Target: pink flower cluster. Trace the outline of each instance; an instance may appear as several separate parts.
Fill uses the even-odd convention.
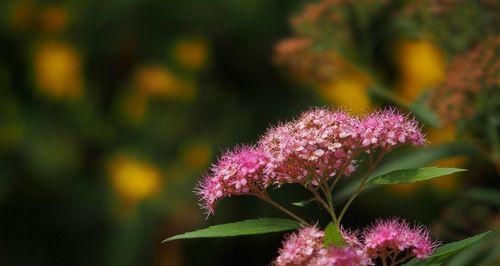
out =
[[[421,226],[411,227],[406,221],[395,218],[394,219],[384,220],[380,220],[376,222],[368,229],[364,232],[364,244],[366,253],[373,259],[380,258],[384,260],[390,256],[393,260],[402,257],[416,257],[420,259],[428,257],[436,247],[437,243],[430,238],[428,230]]]
[[[281,125],[270,130],[259,140],[259,147],[269,156],[269,162],[265,169],[268,177],[268,183],[280,184],[297,182],[302,183],[311,182],[317,186],[320,178],[327,179],[341,172],[347,176],[354,171],[353,156],[356,146],[356,130],[359,123],[359,119],[352,117],[345,112],[333,112],[327,109],[314,109],[304,113],[297,120]]]
[[[325,248],[323,242],[324,232],[314,226],[312,227],[306,227],[302,228],[296,233],[289,235],[283,243],[283,247],[279,251],[279,256],[274,260],[274,265],[279,266],[303,265],[318,266],[327,266],[331,265],[348,266],[368,265],[372,262],[366,255],[360,246],[356,236],[348,232],[342,232],[348,245],[344,247],[329,247]],[[355,243],[351,241],[355,236]]]
[[[249,195],[253,193],[261,193],[265,188],[261,181],[264,174],[264,168],[267,163],[267,158],[261,150],[248,146],[241,146],[232,151],[227,152],[219,159],[218,163],[212,166],[211,175],[206,175],[199,185],[196,191],[201,198],[202,206],[208,214],[213,213],[216,202],[221,198],[233,195]]]
[[[280,185],[286,183],[297,183],[316,186],[321,182],[326,182],[333,177],[343,175],[347,176],[354,172],[356,165],[355,157],[362,152],[373,152],[378,150],[386,152],[400,145],[407,144],[417,146],[425,144],[425,139],[417,123],[414,119],[399,113],[394,109],[390,109],[369,114],[361,118],[353,116],[344,111],[332,110],[324,108],[318,108],[305,112],[293,121],[279,125],[268,130],[261,138],[256,147],[243,146],[223,155],[200,184],[197,191],[201,198],[203,206],[209,213],[213,213],[215,204],[219,199],[234,195],[252,194],[257,195],[271,185]]]
[[[411,227],[404,220],[394,219],[387,220],[379,220],[372,226],[364,231],[363,241],[360,241],[355,233],[341,230],[342,235],[346,241],[347,245],[343,247],[324,247],[323,243],[324,233],[315,226],[302,228],[297,232],[286,237],[277,257],[273,263],[277,266],[300,266],[304,265],[313,266],[333,265],[337,266],[372,265],[378,259],[395,264],[400,264],[414,257],[421,259],[428,257],[434,250],[438,244],[432,241],[427,230],[422,227]]]
[[[389,150],[393,147],[405,144],[410,144],[414,146],[420,146],[424,145],[426,140],[419,127],[416,121],[392,109],[376,112],[367,115],[362,121],[358,130],[362,147],[369,150],[380,148]]]

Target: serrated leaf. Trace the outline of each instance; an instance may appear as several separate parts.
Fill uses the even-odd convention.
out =
[[[162,243],[174,240],[182,239],[203,238],[209,238],[230,237],[246,235],[252,235],[286,231],[298,228],[300,224],[294,220],[273,218],[262,218],[258,219],[254,219],[236,222],[211,226],[207,228],[185,233],[166,238]]]
[[[377,176],[371,179],[367,184],[376,185],[401,184],[418,182],[428,180],[442,176],[452,174],[458,172],[466,171],[465,169],[455,168],[426,167],[422,167],[424,168],[406,169],[393,171],[382,175]]]
[[[459,241],[446,244],[438,248],[431,256],[424,260],[413,259],[409,262],[404,264],[404,266],[421,266],[440,265],[450,258],[452,256],[456,254],[465,248],[476,242],[480,240],[490,233],[490,231],[487,231],[478,235],[464,239]]]
[[[315,201],[315,198],[311,198],[311,199],[298,202],[296,202],[290,203],[295,206],[302,207],[306,206]]]
[[[345,245],[345,241],[342,236],[338,226],[333,223],[329,223],[325,229],[324,244],[325,247],[335,246],[336,247],[341,247]]]

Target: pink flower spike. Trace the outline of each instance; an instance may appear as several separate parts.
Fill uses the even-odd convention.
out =
[[[388,109],[368,114],[362,120],[358,132],[359,134],[361,147],[367,150],[377,149],[379,148],[389,150],[397,146],[408,144],[415,146],[421,146],[425,144],[426,140],[416,120],[406,115],[402,114],[393,108]]]
[[[270,129],[259,141],[259,146],[269,158],[269,163],[266,172],[271,179],[267,182],[280,185],[284,183],[299,183],[304,184],[312,180],[312,185],[318,185],[319,181],[334,177],[340,173],[348,175],[356,170],[352,162],[354,152],[356,148],[356,133],[359,126],[359,120],[342,111],[336,111],[324,108],[317,108],[303,113],[294,121]]]
[[[409,231],[407,237],[406,235],[407,240],[412,248],[411,251],[414,256],[420,259],[424,259],[428,257],[439,245],[439,243],[431,239],[428,229],[422,226],[416,226]]]
[[[371,261],[362,248],[355,232],[348,231],[342,228],[341,232],[347,244],[345,247],[331,247],[325,248],[323,243],[324,239],[324,232],[320,230],[315,226],[301,228],[298,232],[288,235],[284,241],[282,247],[279,251],[279,255],[272,264],[278,266],[295,266],[299,265],[318,266],[328,266],[332,265],[347,266],[372,265]]]
[[[349,246],[340,248],[336,247],[330,247],[319,251],[317,256],[312,259],[308,265],[311,266],[361,266],[372,265],[371,261],[363,251],[363,250]]]
[[[206,211],[208,215],[213,214],[216,202],[222,198],[234,195],[246,195],[262,193],[265,189],[264,182],[264,169],[267,163],[267,158],[261,150],[248,146],[241,146],[232,151],[226,152],[211,169],[210,173],[205,175],[203,179],[199,184],[195,191],[200,197],[201,205]]]
[[[310,260],[323,248],[323,242],[324,232],[320,230],[315,226],[303,227],[298,232],[288,235],[284,241],[282,247],[279,251],[279,255],[272,264],[277,266],[300,265],[309,265]]]
[[[434,251],[437,246],[436,242],[432,241],[429,235],[428,230],[421,226],[411,228],[407,222],[401,219],[393,218],[394,219],[382,220],[378,220],[364,232],[364,244],[365,250],[369,257],[373,259],[379,258],[385,261],[391,252],[395,258],[401,257],[405,252],[409,252],[410,257],[416,257],[422,259],[428,257]]]

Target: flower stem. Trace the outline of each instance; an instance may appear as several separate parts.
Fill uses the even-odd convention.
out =
[[[354,200],[362,192],[366,185],[369,177],[386,152],[382,150],[378,157],[375,161],[372,160],[372,156],[370,153],[370,162],[368,170],[363,177],[360,185],[353,195],[349,198],[347,202],[344,206],[341,212],[338,217],[338,222],[340,223],[345,214],[345,213]]]
[[[308,186],[308,190],[312,192],[315,197],[315,198],[328,212],[332,219],[335,224],[337,224],[337,218],[333,209],[333,207],[326,202],[324,200],[315,188]]]
[[[281,205],[270,198],[269,195],[265,194],[263,195],[255,195],[259,198],[269,203],[278,209],[285,213],[299,222],[304,225],[308,225],[309,226],[310,224],[287,209]]]

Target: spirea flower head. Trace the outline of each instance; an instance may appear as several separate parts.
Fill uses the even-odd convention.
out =
[[[433,252],[437,245],[436,243],[431,240],[428,230],[421,226],[417,227],[411,227],[406,221],[395,218],[394,219],[384,220],[378,220],[364,232],[364,242],[365,250],[369,257],[373,259],[380,258],[384,261],[391,251],[397,259],[399,254],[408,253],[408,258],[415,257],[421,258],[426,258]]]
[[[333,111],[328,109],[318,108],[304,113],[296,120],[271,129],[260,139],[259,146],[269,157],[269,163],[266,170],[272,182],[277,184],[294,182],[303,183],[310,181],[317,186],[320,178],[327,178],[337,175],[341,170],[343,174],[349,175],[354,170],[353,159],[353,154],[356,144],[357,129],[359,120],[342,111]]]
[[[197,194],[201,197],[201,204],[208,214],[213,213],[216,202],[222,198],[234,195],[240,195],[260,193],[265,189],[263,178],[264,176],[263,171],[268,159],[261,150],[248,146],[241,146],[232,151],[225,153],[211,169],[210,173],[206,174],[196,190]]]
[[[429,99],[429,103],[444,124],[452,124],[461,119],[467,119],[474,115],[477,108],[482,103],[478,104],[477,97],[482,92],[490,90],[492,91],[497,90],[500,85],[500,62],[498,59],[500,55],[500,36],[486,38],[471,49],[454,57],[451,62],[447,71],[445,80],[437,88],[432,90]]]
[[[293,121],[279,125],[268,130],[260,140],[256,147],[243,146],[224,154],[205,177],[198,187],[197,192],[201,197],[202,205],[209,214],[214,212],[215,203],[222,198],[234,195],[257,195],[273,184],[280,185],[286,183],[297,183],[307,186],[311,184],[315,186],[328,182],[331,177],[347,176],[354,172],[356,164],[355,158],[359,153],[376,149],[388,151],[400,145],[409,144],[416,146],[424,144],[425,140],[415,120],[399,113],[393,109],[371,113],[361,119],[343,111],[324,108],[317,108],[305,112]]]
[[[323,242],[324,232],[320,230],[315,226],[307,227],[300,228],[298,232],[288,235],[286,239],[284,240],[282,248],[279,251],[279,256],[275,259],[274,265],[278,266],[293,265],[307,265],[310,260],[321,250],[323,246]]]
[[[400,113],[394,109],[388,109],[369,114],[362,119],[359,129],[359,140],[362,148],[368,150],[378,149],[389,150],[399,145],[410,144],[414,146],[420,146],[424,145],[426,141],[424,136],[420,129],[416,120],[406,115]]]
[[[331,265],[340,266],[355,266],[372,265],[371,261],[363,250],[349,246],[345,247],[330,247],[325,249],[321,249],[315,257],[306,265],[313,266],[333,266]]]
[[[348,266],[353,265],[368,265],[372,263],[361,247],[355,233],[342,229],[341,233],[347,244],[345,247],[324,247],[324,232],[319,229],[315,226],[301,228],[298,232],[291,234],[284,240],[282,248],[279,251],[279,255],[274,262],[275,266],[304,265],[316,266],[331,265],[343,265]]]

